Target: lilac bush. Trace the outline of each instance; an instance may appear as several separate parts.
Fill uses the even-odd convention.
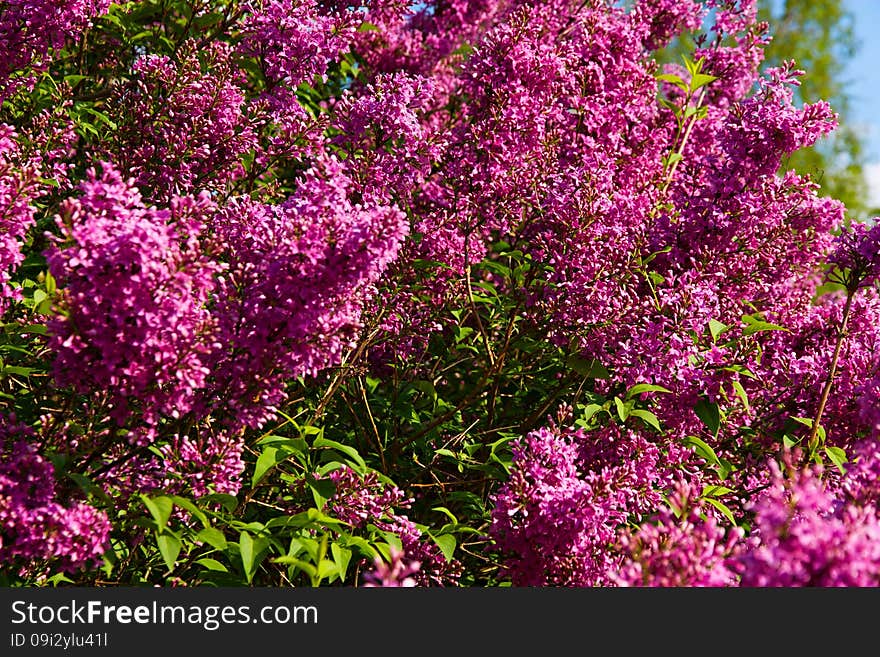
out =
[[[0,2],[0,455],[0,575],[6,583],[42,584],[59,575],[76,583],[223,585],[332,586],[877,586],[880,352],[877,225],[824,194],[821,181],[788,169],[788,156],[818,143],[838,126],[828,102],[797,104],[798,63],[762,64],[774,26],[758,21],[755,0],[550,0],[379,1],[359,5],[311,0],[141,3]]]

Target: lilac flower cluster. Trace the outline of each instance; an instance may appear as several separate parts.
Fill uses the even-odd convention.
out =
[[[22,168],[18,157],[19,149],[16,143],[16,134],[10,126],[0,123],[0,315],[4,312],[8,304],[7,299],[16,297],[17,293],[9,285],[11,272],[22,262],[24,256],[21,250],[21,242],[34,221],[34,210],[31,204],[31,196],[34,191],[36,174],[31,168]]]
[[[239,49],[244,54],[258,56],[263,68],[263,72],[272,87],[280,82],[294,89],[301,83],[311,83],[316,76],[323,76],[329,63],[335,62],[348,46],[359,22],[355,13],[342,10],[323,13],[318,3],[311,0],[270,0],[258,3],[245,3],[246,16],[240,26],[241,38]]]
[[[671,497],[669,505],[662,507],[655,521],[641,524],[636,531],[623,531],[618,548],[626,555],[618,571],[610,577],[617,586],[679,587],[721,587],[738,585],[737,574],[729,567],[744,533],[740,529],[726,530],[710,506],[700,502],[695,490],[683,482]]]
[[[773,461],[770,465],[772,474],[771,487],[753,504],[754,520],[751,540],[755,544],[739,560],[735,567],[740,571],[741,586],[778,586],[859,587],[880,585],[880,522],[876,505],[862,506],[839,499],[823,482],[820,470],[787,471]]]
[[[209,226],[214,247],[224,260],[227,269],[217,281],[216,300],[212,313],[217,322],[217,339],[222,348],[211,365],[223,394],[215,400],[225,406],[236,420],[235,426],[260,426],[284,397],[284,381],[295,377],[313,374],[339,360],[361,326],[361,307],[379,277],[394,258],[408,229],[403,214],[391,206],[353,204],[347,195],[348,179],[340,172],[338,163],[328,159],[323,168],[310,171],[298,189],[282,205],[264,205],[245,198],[234,199],[210,219]]]
[[[411,577],[418,586],[445,585],[454,584],[460,575],[460,564],[446,559],[435,544],[405,515],[400,514],[394,508],[405,509],[414,501],[406,498],[400,489],[383,483],[374,472],[361,476],[349,467],[343,467],[332,471],[326,476],[336,485],[335,493],[329,501],[329,507],[334,516],[355,527],[362,528],[368,523],[376,526],[379,530],[392,533],[401,540],[402,550],[387,568],[374,563],[376,577],[385,583],[391,576],[399,582],[402,578]]]
[[[374,560],[373,569],[364,573],[364,587],[368,588],[381,587],[397,587],[412,588],[418,585],[414,576],[419,572],[421,565],[419,561],[406,561],[405,552],[392,546],[390,550],[390,561],[386,563],[381,557],[377,556]]]
[[[88,26],[91,19],[104,13],[112,3],[108,0],[7,0],[0,7],[0,99],[4,98],[21,86],[32,82],[34,78],[20,77],[20,72],[30,69],[42,70],[48,66],[50,50],[61,48],[67,39],[76,35]]]
[[[111,157],[116,166],[134,178],[137,186],[154,200],[166,203],[174,196],[205,191],[224,191],[230,183],[244,175],[242,156],[256,145],[255,121],[245,113],[244,74],[231,60],[231,47],[221,42],[200,45],[188,40],[181,48],[178,62],[165,55],[145,55],[136,60],[132,67],[133,79],[117,91],[111,103],[110,112],[126,119],[115,134]]]
[[[631,517],[639,517],[660,503],[662,490],[670,484],[674,471],[653,445],[637,435],[610,430],[598,435],[553,426],[530,432],[513,449],[514,466],[509,479],[495,495],[490,533],[499,549],[506,555],[505,565],[515,584],[530,586],[593,586],[610,584],[609,575],[617,570],[622,556],[614,550],[619,527]]]
[[[874,220],[871,225],[859,222],[854,222],[846,229],[842,231],[835,239],[834,250],[829,259],[830,263],[843,270],[842,276],[844,284],[851,293],[861,287],[867,287],[875,283],[880,275],[880,225]]]
[[[65,504],[56,495],[56,485],[53,465],[38,453],[31,441],[33,433],[26,427],[17,423],[14,417],[0,417],[0,529],[0,561],[19,563],[25,571],[35,562],[50,560],[60,569],[71,571],[98,565],[107,546],[111,527],[106,515],[83,501],[70,501]]]
[[[55,375],[59,385],[72,385],[82,392],[109,391],[109,414],[121,425],[134,413],[144,422],[131,439],[138,442],[150,441],[162,416],[178,417],[192,408],[197,390],[204,388],[209,372],[206,357],[208,346],[202,338],[212,330],[212,319],[204,306],[214,286],[213,276],[219,268],[205,257],[198,246],[200,212],[210,203],[207,198],[178,200],[166,211],[147,206],[131,180],[125,181],[114,167],[104,164],[100,173],[92,170],[80,187],[81,195],[66,202],[57,221],[62,235],[47,255],[50,270],[65,289],[62,313],[53,318],[51,345],[56,352]]]

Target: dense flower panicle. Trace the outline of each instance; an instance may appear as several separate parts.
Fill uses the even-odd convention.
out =
[[[133,79],[117,91],[110,105],[110,112],[124,119],[113,137],[111,160],[124,175],[134,177],[138,186],[151,200],[167,202],[176,195],[196,194],[204,190],[225,191],[227,185],[245,174],[241,159],[256,143],[256,122],[246,114],[243,72],[231,62],[232,51],[228,45],[215,41],[201,46],[189,41],[182,45],[177,62],[166,55],[143,55],[132,64]]]
[[[0,560],[20,564],[26,570],[31,562],[46,560],[61,570],[74,571],[84,567],[96,567],[106,548],[111,527],[106,515],[81,501],[64,502],[56,497],[54,467],[31,445],[32,433],[9,417],[0,417],[0,521]]]
[[[295,88],[302,83],[312,83],[315,77],[324,75],[329,64],[338,60],[341,54],[346,51],[359,24],[359,14],[341,8],[335,11],[323,12],[320,5],[313,0],[268,0],[260,3],[248,2],[243,5],[247,13],[240,27],[240,42],[238,48],[242,54],[257,57],[270,88],[282,83],[289,88]]]
[[[728,565],[744,533],[740,529],[728,530],[721,525],[712,509],[700,503],[696,491],[685,484],[670,498],[675,507],[662,506],[656,519],[642,524],[635,530],[623,531],[620,541],[620,548],[626,555],[618,572],[611,577],[616,586],[667,587],[725,587],[738,585],[738,576]]]
[[[32,67],[36,70],[46,69],[50,50],[61,48],[66,40],[77,35],[88,26],[91,19],[106,12],[111,4],[110,0],[8,0],[0,6],[0,100],[25,83],[32,82],[32,78],[20,78],[20,73]]]
[[[23,168],[18,161],[19,148],[16,142],[16,133],[10,126],[0,123],[0,315],[4,312],[8,304],[8,299],[16,297],[17,293],[9,286],[12,270],[23,261],[24,255],[21,250],[22,242],[27,232],[34,223],[34,209],[31,204],[31,195],[35,187],[36,172],[31,167]]]
[[[315,373],[338,362],[361,328],[362,304],[373,292],[373,285],[395,257],[407,229],[404,214],[390,206],[353,204],[347,197],[348,181],[331,160],[322,174],[314,170],[282,205],[268,206],[245,198],[235,199],[211,219],[210,235],[228,268],[218,281],[213,316],[217,319],[219,349],[212,366],[221,402],[229,406],[240,425],[257,426],[271,416],[271,407],[284,399],[284,380]]]
[[[861,287],[867,287],[875,283],[880,275],[880,226],[874,218],[870,224],[855,222],[839,233],[834,242],[834,250],[829,259],[830,263],[842,270],[842,277],[848,290],[852,292]]]
[[[786,332],[778,332],[767,340],[763,373],[765,388],[756,390],[756,398],[767,395],[769,390],[785,389],[792,415],[810,416],[814,415],[822,388],[828,377],[846,303],[844,294],[824,294],[817,303],[799,315],[785,318]],[[873,392],[880,379],[880,337],[876,329],[880,320],[880,298],[875,290],[863,290],[852,301],[844,346],[833,383],[833,394],[829,399],[822,421],[830,443],[847,449],[866,435],[876,435],[880,415]]]
[[[773,476],[771,487],[753,504],[754,520],[749,549],[731,565],[740,574],[742,587],[803,587],[880,586],[880,521],[876,505],[861,506],[841,500],[823,483],[821,472],[809,469],[786,471],[774,461],[770,465]]]
[[[326,476],[335,484],[335,492],[328,502],[330,509],[335,516],[357,528],[362,528],[369,522],[381,530],[393,533],[400,539],[402,547],[401,557],[391,564],[398,576],[405,567],[418,586],[443,586],[456,583],[460,574],[460,563],[446,559],[436,544],[428,537],[406,515],[402,515],[396,510],[409,508],[413,500],[405,498],[402,490],[382,482],[374,472],[361,476],[349,467],[343,467],[332,471]],[[407,565],[399,563],[405,554]]]
[[[199,247],[200,213],[209,203],[207,198],[176,200],[167,211],[145,206],[139,192],[107,163],[100,174],[92,170],[80,187],[81,195],[66,202],[57,221],[62,236],[46,254],[50,270],[64,288],[63,313],[51,321],[51,345],[56,354],[55,374],[58,385],[72,385],[82,392],[105,391],[109,396],[113,416],[120,424],[137,412],[147,427],[154,427],[162,414],[178,418],[192,407],[197,390],[203,389],[209,372],[206,357],[209,347],[204,340],[213,327],[205,305],[214,286],[213,277],[220,267],[204,258]]]
[[[626,517],[615,509],[607,509],[595,499],[589,484],[582,478],[577,467],[577,450],[574,444],[546,429],[527,435],[523,444],[514,451],[515,468],[508,483],[501,489],[494,504],[492,533],[500,550],[510,554],[505,566],[511,570],[514,584],[529,586],[556,585],[592,586],[600,581],[606,565],[593,563],[593,558],[604,559],[609,554],[606,548],[613,541],[614,527]]]
[[[600,436],[550,427],[531,432],[513,448],[514,463],[510,478],[495,495],[490,534],[506,557],[505,566],[516,585],[586,586],[607,585],[622,556],[614,550],[618,529],[630,516],[638,517],[661,503],[660,491],[671,483],[671,474],[655,447],[633,435],[605,432]]]
[[[759,76],[759,68],[764,59],[764,47],[770,42],[769,25],[765,22],[757,22],[757,0],[707,0],[706,7],[715,18],[709,30],[717,37],[714,42],[695,49],[694,60],[703,59],[705,64],[703,72],[719,77],[719,81],[706,89],[708,103],[723,110],[748,95]]]
[[[200,435],[195,438],[175,436],[161,448],[163,455],[161,464],[164,480],[156,489],[164,492],[177,491],[198,498],[211,493],[236,494],[241,486],[240,478],[245,466],[242,458],[243,442],[241,438],[205,431],[204,435]]]
[[[422,111],[428,107],[432,93],[432,82],[423,78],[396,74],[379,77],[356,97],[345,97],[336,107],[338,135],[330,141],[348,153],[349,173],[365,196],[384,198],[407,198],[429,175],[432,163],[440,157],[442,146],[420,118]]]

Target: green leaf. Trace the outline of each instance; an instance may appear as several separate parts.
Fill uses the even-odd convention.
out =
[[[713,342],[717,341],[718,336],[722,333],[730,328],[729,326],[717,321],[718,320],[711,319],[708,323],[709,329]]]
[[[156,534],[157,545],[161,555],[169,572],[173,570],[182,547],[182,542],[179,536],[167,531]]]
[[[250,584],[265,554],[265,550],[269,543],[268,539],[260,537],[255,539],[246,531],[241,531],[239,538],[239,551],[246,580]]]
[[[211,571],[220,572],[229,572],[226,566],[220,562],[212,558],[201,558],[203,559],[196,560],[195,563],[202,566],[206,569]]]
[[[278,463],[284,459],[285,453],[280,450],[276,447],[270,446],[266,446],[257,459],[251,481],[251,487],[255,487],[268,471]]]
[[[271,560],[272,562],[285,565],[294,566],[298,569],[306,573],[310,578],[314,578],[318,572],[315,566],[299,558],[289,555],[283,555]]]
[[[614,397],[614,400],[619,418],[624,423],[629,416],[631,411],[631,404],[626,404],[618,397]]]
[[[141,494],[141,499],[153,517],[157,525],[160,530],[165,528],[167,524],[173,509],[173,503],[171,498],[166,496],[161,496],[150,498],[145,495]]]
[[[335,449],[345,454],[362,468],[366,467],[365,462],[359,454],[356,449],[338,442],[321,437],[314,439],[313,446],[315,448],[330,448]]]
[[[18,333],[25,334],[30,334],[47,335],[47,326],[40,324],[33,324],[24,326],[17,330]]]
[[[336,567],[337,573],[341,581],[344,581],[350,561],[352,557],[352,551],[342,547],[336,543],[332,543],[330,547]]]
[[[690,83],[690,90],[694,91],[710,83],[718,78],[715,76],[699,73],[695,73],[692,77]]]
[[[736,520],[731,510],[724,503],[717,499],[709,497],[711,498],[705,498],[706,501],[717,509],[736,527]]]
[[[322,579],[334,575],[338,575],[338,567],[335,562],[327,559],[321,559],[317,568],[317,578]]]
[[[586,405],[581,408],[581,414],[578,420],[584,424],[588,423],[593,416],[600,411],[604,410],[604,407],[599,405],[600,404],[592,403],[587,405]]]
[[[784,434],[782,440],[783,440],[783,444],[786,449],[790,449],[800,442],[800,440],[795,440],[787,434]]]
[[[238,501],[236,497],[232,495],[220,493],[213,493],[200,498],[200,502],[214,502],[218,503],[226,509],[226,511],[231,513],[235,511],[238,506]]]
[[[746,325],[742,332],[743,336],[748,336],[759,332],[780,330],[788,332],[790,330],[780,325],[774,324],[758,319],[751,315],[743,315],[742,320]]]
[[[812,418],[792,416],[791,415],[790,419],[811,429],[812,429],[814,423]],[[820,425],[817,429],[816,434],[818,438],[823,442],[826,438],[826,433],[824,428]]]
[[[705,485],[702,494],[703,497],[719,497],[735,492],[733,489],[728,488],[724,486],[716,485]]]
[[[715,452],[713,448],[697,436],[689,436],[685,438],[685,444],[693,447],[696,454],[707,461],[717,466],[721,466],[721,462]]]
[[[206,543],[218,550],[225,550],[227,547],[227,541],[223,533],[219,530],[212,527],[205,527],[204,529],[200,530],[196,536],[196,540]]]
[[[719,405],[704,398],[698,401],[693,410],[699,418],[710,431],[716,437],[720,429],[720,412]]]
[[[459,522],[457,518],[450,510],[443,506],[439,506],[435,507],[432,507],[431,511],[436,511],[444,514],[450,519],[452,523],[457,524]]]
[[[81,81],[87,79],[87,76],[83,75],[75,74],[64,75],[63,81],[71,86],[75,85]]]
[[[834,446],[825,446],[824,450],[829,459],[834,463],[842,474],[846,473],[844,465],[848,460],[845,452],[842,448]]]
[[[736,380],[732,380],[732,385],[738,396],[742,402],[747,412],[751,412],[751,410],[747,394],[744,388],[740,382]]]
[[[688,84],[680,77],[676,75],[672,74],[660,74],[654,77],[658,80],[670,83],[680,88],[685,91],[689,90],[688,89]]]
[[[1,369],[3,374],[12,375],[25,376],[29,376],[36,370],[33,368],[24,367],[16,366],[5,366]]]
[[[672,393],[672,391],[662,386],[651,384],[636,384],[629,389],[626,394],[626,398],[630,399],[640,394],[648,392]]]
[[[662,430],[659,420],[653,412],[643,409],[636,409],[629,412],[631,416],[639,417],[648,425],[655,428],[658,432]]]
[[[336,487],[333,481],[329,479],[316,479],[312,474],[306,475],[306,481],[312,491],[312,495],[316,505],[321,510],[326,503],[336,492]]]
[[[441,551],[447,561],[452,561],[454,552],[457,545],[456,538],[451,534],[445,534],[437,536],[432,536],[433,540]]]
[[[672,166],[683,159],[683,154],[679,152],[672,152],[665,157],[663,162],[664,166],[668,168]]]
[[[210,527],[210,522],[204,512],[200,509],[189,499],[178,496],[172,496],[171,499],[175,505],[190,512],[205,528]]]
[[[93,116],[101,122],[108,126],[112,130],[117,130],[118,126],[108,115],[92,107],[85,107],[84,111]]]

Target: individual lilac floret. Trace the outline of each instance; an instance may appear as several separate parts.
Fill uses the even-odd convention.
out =
[[[74,501],[64,505],[56,498],[55,475],[53,465],[40,455],[28,440],[33,438],[31,431],[10,419],[0,416],[0,561],[26,564],[47,559],[53,566],[69,572],[85,567],[96,567],[107,546],[111,527],[106,516],[84,502]]]
[[[391,546],[390,551],[390,561],[386,563],[381,557],[377,556],[374,560],[373,569],[364,573],[364,582],[363,587],[367,588],[378,587],[414,587],[418,585],[415,578],[421,567],[420,561],[406,560],[404,551]]]

